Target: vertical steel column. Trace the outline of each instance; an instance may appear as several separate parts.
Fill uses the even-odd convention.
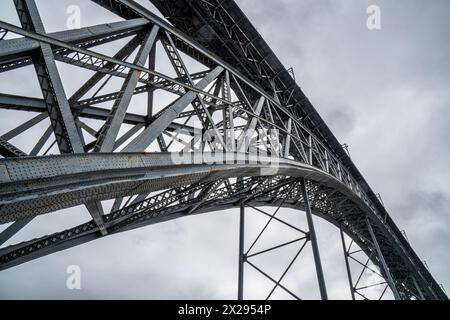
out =
[[[243,296],[244,264],[245,260],[244,251],[244,245],[245,223],[245,203],[242,201],[240,204],[240,219],[239,224],[240,222],[239,235],[239,259],[238,282],[238,300],[243,300]]]
[[[417,281],[413,275],[412,277],[413,281],[416,288],[417,289],[420,296],[421,300],[425,300],[425,298],[420,287],[417,282]]]
[[[304,178],[302,178],[301,181],[302,194],[305,202],[305,209],[309,231],[312,247],[316,269],[319,285],[320,292],[322,300],[328,300],[325,283],[319,252],[315,230],[312,218],[312,214],[310,206],[307,192],[306,187],[306,183]]]
[[[377,252],[382,265],[384,271],[387,277],[387,280],[390,287],[393,292],[394,296],[396,300],[401,300],[400,296],[396,288],[391,274],[388,268],[383,256],[372,228],[370,222],[368,218],[366,218],[366,222]]]
[[[342,243],[344,254],[347,272],[349,284],[352,300],[355,300],[355,297],[353,284],[350,267],[348,257],[348,253],[346,247],[344,236],[344,234],[342,230],[342,227],[340,227],[340,232]]]
[[[61,153],[84,153],[83,147],[73,116],[72,111],[68,102],[60,76],[57,67],[52,49],[49,44],[41,42],[40,47],[32,56],[32,59],[49,117],[59,149]],[[39,33],[45,35],[46,33],[38,10],[34,0],[13,0],[23,29],[29,31]]]
[[[148,91],[147,96],[147,118],[151,118],[153,114],[154,90],[152,89]],[[149,57],[148,68],[151,70],[155,70],[156,60],[156,46],[155,44],[150,52]],[[149,76],[149,81],[153,82],[154,80],[154,76]]]

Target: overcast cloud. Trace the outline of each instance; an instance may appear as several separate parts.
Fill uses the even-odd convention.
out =
[[[294,67],[296,80],[340,141],[348,144],[351,157],[375,192],[380,192],[386,208],[401,230],[405,230],[412,246],[421,258],[426,261],[437,281],[448,288],[450,284],[448,244],[450,240],[450,172],[449,168],[450,150],[450,65],[450,3],[446,0],[276,0],[236,0],[243,10],[287,68]],[[211,299],[236,297],[238,230],[237,211],[230,211],[194,216],[108,237],[52,255],[0,272],[0,298],[139,298],[188,298]],[[339,234],[334,227],[316,218],[320,248],[330,299],[349,298]],[[118,21],[117,17],[86,0],[71,1],[39,0],[38,4],[48,32],[64,29],[67,5],[74,3],[81,5],[83,26]],[[89,216],[79,207],[39,217],[6,244],[11,244],[68,227],[88,220]],[[308,245],[285,282],[301,297],[313,299],[319,297],[311,256],[311,249]],[[262,290],[270,290],[272,284],[247,268],[246,298],[263,298]],[[0,76],[0,92],[14,94],[25,93],[11,84],[26,79],[26,70]],[[295,248],[289,248],[276,256],[257,262],[278,276],[284,267],[274,262],[287,261],[295,252]],[[382,30],[370,31],[366,28],[366,7],[375,3],[381,8]],[[67,265],[80,265],[82,272],[82,290],[66,290]],[[8,0],[0,3],[0,19],[17,24],[12,2]],[[264,221],[249,210],[248,242]],[[285,210],[281,214],[304,226],[302,213]],[[16,124],[5,116],[0,121],[1,135]],[[284,231],[275,226],[271,233],[280,240]],[[67,91],[72,92],[78,83],[69,81]],[[26,94],[39,96],[39,90],[35,87]],[[277,290],[275,298],[288,297]]]

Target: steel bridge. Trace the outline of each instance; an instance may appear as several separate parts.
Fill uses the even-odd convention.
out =
[[[164,18],[132,0],[93,0],[99,11],[108,10],[122,19],[117,22],[51,33],[47,33],[34,0],[13,0],[21,26],[0,21],[0,73],[27,67],[35,72],[43,96],[39,98],[0,93],[1,112],[26,112],[28,119],[6,132],[0,132],[0,223],[9,225],[0,235],[1,246],[37,216],[76,206],[84,206],[92,217],[91,221],[50,235],[0,248],[0,271],[46,255],[120,232],[190,215],[239,207],[240,217],[240,234],[238,299],[244,298],[244,264],[248,264],[274,283],[274,289],[281,288],[295,298],[301,299],[281,281],[307,243],[311,245],[321,298],[328,299],[312,215],[320,217],[340,228],[350,290],[353,299],[365,298],[357,279],[353,279],[349,261],[354,260],[353,243],[367,256],[367,263],[360,263],[366,271],[370,260],[377,268],[372,270],[383,278],[384,291],[390,290],[395,299],[447,299],[446,295],[408,243],[357,168],[295,81],[244,14],[233,0],[150,0]],[[251,257],[295,243],[300,250],[277,280],[254,263]],[[250,250],[269,224],[278,221],[299,231],[300,238],[254,253]],[[270,218],[249,249],[244,248],[245,207],[251,207]],[[55,62],[89,70],[91,76],[69,97]],[[307,219],[307,230],[298,229],[275,215],[281,207],[304,211]],[[145,97],[145,106],[140,105],[139,112],[130,111],[131,100],[136,96]],[[168,93],[175,98],[158,109],[157,92]],[[170,62],[171,71],[163,72],[156,69],[161,54]],[[109,54],[95,48],[114,43],[121,43],[116,52]],[[38,136],[29,129],[46,122],[47,129]],[[25,137],[28,145],[21,147],[13,142],[17,136]],[[201,71],[192,72],[191,60],[204,67]],[[119,81],[118,89],[108,90],[111,81]],[[110,210],[105,209],[104,200],[114,200]],[[265,212],[266,207],[277,208],[273,214]]]

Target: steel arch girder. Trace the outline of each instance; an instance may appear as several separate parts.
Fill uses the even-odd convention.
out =
[[[242,153],[241,164],[236,163],[210,166],[217,159],[212,155],[200,154],[200,158],[190,158],[180,159],[170,153],[158,153],[156,154],[97,154],[69,155],[3,160],[2,191],[0,200],[3,222],[30,217],[42,213],[77,205],[87,201],[101,200],[201,182],[215,181],[222,178],[241,176],[259,176],[262,172],[266,174],[305,177],[312,181],[318,181],[345,194],[347,198],[355,203],[355,207],[364,209],[355,210],[363,218],[367,214],[373,216],[372,210],[346,186],[330,175],[316,168],[287,159],[279,159],[274,168],[268,165],[274,159],[262,159]],[[314,206],[320,209],[320,202],[313,200]],[[177,160],[184,161],[183,165],[177,164]],[[392,250],[384,250],[387,252],[392,254]]]
[[[0,270],[4,269],[62,250],[102,237],[95,224],[91,221],[77,227],[39,239],[0,250]],[[149,213],[141,213],[143,209],[139,207],[134,207],[136,214],[131,214],[128,208],[121,209],[122,213],[132,217],[126,220],[120,215],[116,213],[107,215],[105,224],[110,234],[129,230],[160,222],[174,219],[187,215],[191,212],[190,208],[196,206],[195,198],[193,202],[173,206],[166,209],[164,204]],[[285,195],[280,189],[292,182],[294,178],[282,180],[278,183],[273,183],[274,187],[267,185],[261,185],[262,193],[248,203],[253,206],[270,206],[277,203],[276,196],[290,196],[283,206],[299,210],[305,210],[299,202],[297,194],[301,191],[295,190],[291,194]],[[234,207],[246,194],[247,190],[242,189],[241,193],[237,191],[230,196],[222,191],[222,195],[216,195],[197,210],[193,209],[192,213],[201,213],[221,210]],[[313,200],[314,213],[337,226],[344,223],[340,214],[331,214],[317,206]],[[311,184],[309,189],[315,199],[322,191],[329,192],[333,190],[320,184]],[[346,227],[345,232],[362,247],[365,247],[360,238],[361,232],[356,232]],[[364,214],[355,214],[353,218],[364,219]],[[255,180],[248,183],[256,184]],[[162,198],[162,202],[166,199]]]
[[[115,154],[102,153],[98,154],[83,154],[37,157],[28,157],[0,160],[0,223],[5,223],[77,205],[94,200],[104,200],[149,191],[153,191],[178,185],[184,185],[206,180],[211,181],[218,178],[244,176],[275,175],[285,175],[300,176],[319,181],[328,181],[348,191],[352,198],[358,199],[347,187],[333,177],[309,165],[286,159],[272,158],[238,153],[226,155],[225,163],[222,153],[208,154],[148,153],[150,154],[126,153]],[[159,185],[154,183],[159,181]]]

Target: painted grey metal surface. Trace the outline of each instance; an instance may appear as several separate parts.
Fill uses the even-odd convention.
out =
[[[309,202],[309,198],[306,186],[306,182],[303,177],[301,180],[301,188],[304,201],[305,211],[309,230],[309,234],[312,245],[316,269],[320,292],[322,300],[328,300],[324,276],[318,247],[317,238],[315,231],[310,204]]]
[[[306,211],[311,222],[311,213],[320,216],[338,227],[362,248],[372,262],[382,268],[396,298],[447,299],[445,294],[411,248],[355,166],[299,88],[258,33],[233,1],[177,1],[151,0],[170,22],[166,22],[134,1],[124,0],[93,0],[98,4],[121,17],[126,21],[73,30],[46,34],[34,0],[14,0],[22,28],[0,21],[0,73],[33,63],[44,97],[38,98],[0,94],[0,109],[6,111],[25,111],[35,113],[31,119],[6,132],[0,132],[0,206],[0,223],[15,222],[0,235],[1,244],[9,239],[36,216],[65,208],[84,204],[93,217],[92,221],[58,233],[0,249],[0,269],[4,269],[105,236],[188,215],[236,207],[241,203],[252,206],[274,205]],[[55,60],[95,72],[71,97],[67,97]],[[30,134],[31,152],[26,153],[13,143],[15,136],[26,135],[43,120],[51,120],[48,129],[35,139]],[[326,298],[325,283],[312,223],[309,223],[310,239],[306,239],[297,256],[308,241],[312,243],[322,298]],[[161,44],[177,76],[155,71],[156,43]],[[125,37],[132,38],[114,54],[101,54],[90,49]],[[160,90],[179,97],[155,113],[153,94]],[[144,113],[128,111],[132,97],[143,93],[148,94]],[[191,73],[182,55],[187,55],[205,66],[206,70]],[[103,93],[102,89],[112,77],[123,82],[120,91]],[[276,285],[269,295],[278,287],[299,298],[278,280],[266,275]],[[112,211],[104,212],[101,201],[115,199]],[[243,275],[240,271],[238,298],[242,298]],[[114,103],[109,111],[96,105],[108,102]],[[100,129],[94,129],[87,120],[100,121]],[[60,154],[46,155],[56,143]],[[139,51],[132,63],[126,60],[135,50]],[[119,136],[122,125],[132,126]],[[9,33],[22,37],[8,40]],[[191,17],[196,17],[198,24],[192,24]]]

